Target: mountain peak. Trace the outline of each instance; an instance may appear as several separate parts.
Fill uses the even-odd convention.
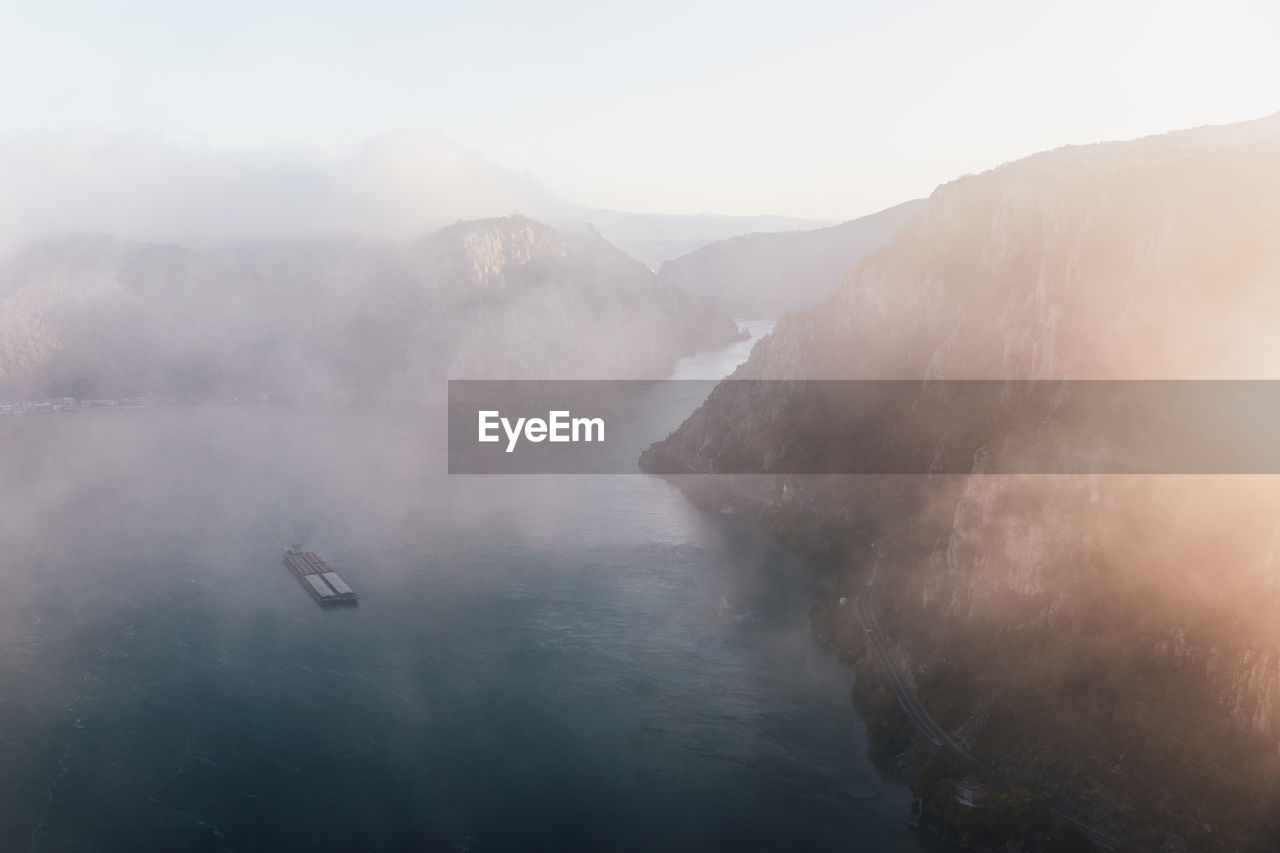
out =
[[[510,216],[458,222],[426,238],[426,244],[431,252],[442,256],[441,260],[454,272],[460,274],[465,280],[478,284],[494,280],[513,267],[523,266],[539,258],[564,258],[583,251],[582,245],[548,225],[519,214]]]

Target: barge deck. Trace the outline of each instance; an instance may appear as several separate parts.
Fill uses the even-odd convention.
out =
[[[306,552],[294,547],[285,552],[283,562],[300,582],[320,604],[355,603],[359,597],[346,582],[321,558],[313,552]]]

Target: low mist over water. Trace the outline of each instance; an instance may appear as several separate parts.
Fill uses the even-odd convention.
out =
[[[4,454],[0,552],[7,594],[0,604],[1,849],[11,850],[691,849],[726,848],[913,850],[923,842],[904,828],[910,795],[869,766],[861,723],[848,706],[850,674],[812,642],[806,616],[816,578],[805,562],[721,519],[696,512],[670,484],[649,477],[449,478],[431,449],[434,419],[375,412],[329,412],[269,406],[206,406],[0,418]],[[296,530],[362,595],[359,607],[321,610],[280,563],[280,553]],[[750,343],[682,363],[676,374],[731,369]]]

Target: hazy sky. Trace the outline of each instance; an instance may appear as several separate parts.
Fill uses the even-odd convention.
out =
[[[1280,109],[1280,3],[1234,0],[1212,3],[1128,3],[1109,0],[1049,4],[924,2],[564,2],[260,2],[0,2],[0,139],[33,130],[89,128],[135,133],[212,149],[303,144],[335,152],[372,137],[406,131],[465,147],[532,177],[569,201],[604,207],[665,212],[771,213],[843,219],[930,192],[938,183],[1046,148],[1259,117]]]

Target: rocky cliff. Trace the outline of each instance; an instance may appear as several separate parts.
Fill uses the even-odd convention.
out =
[[[1280,773],[1276,559],[1280,488],[1268,477],[993,476],[979,473],[960,477],[855,478],[774,476],[710,482],[692,478],[690,493],[718,508],[726,504],[835,561],[832,593],[850,595],[874,577],[877,614],[925,702],[956,738],[988,765],[1091,816],[1141,849],[1275,849],[1280,806],[1274,783]],[[819,307],[783,320],[734,378],[794,379],[827,378],[923,380],[960,379],[1060,379],[1277,378],[1280,357],[1270,326],[1280,307],[1280,116],[1257,122],[1049,152],[941,186],[885,247],[864,259]],[[795,399],[792,387],[779,383],[771,399],[742,399],[754,383],[725,383],[676,433],[645,456],[686,471],[714,471],[727,441],[784,442],[781,426]],[[730,438],[718,427],[731,411],[735,428]]]

